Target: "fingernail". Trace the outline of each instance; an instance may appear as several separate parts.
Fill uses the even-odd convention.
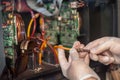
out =
[[[109,61],[109,57],[105,56],[103,60],[105,61],[103,62],[108,62]]]
[[[94,61],[98,61],[98,56],[97,55],[93,55],[93,57]]]
[[[115,60],[112,56],[111,58],[111,61],[112,63],[116,61]]]
[[[95,53],[96,51],[96,49],[94,47],[92,50],[91,48],[91,53]]]
[[[90,54],[90,58],[95,61],[98,61],[98,56],[93,54]]]

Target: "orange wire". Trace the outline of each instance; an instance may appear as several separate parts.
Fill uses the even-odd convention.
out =
[[[27,37],[30,38],[30,32],[32,24],[34,19],[38,18],[40,14],[36,13],[32,19],[31,17],[31,19],[28,26],[27,31]]]
[[[58,53],[56,49],[59,48],[66,50],[70,50],[70,48],[68,48],[61,46],[56,46],[52,47],[49,43],[46,42],[48,41],[50,37],[47,37],[49,38],[44,40],[44,34],[42,34],[42,38],[43,40],[42,44],[40,48],[40,51],[44,50],[44,49],[46,46],[47,45],[50,47],[54,54],[55,60],[57,64],[58,62]],[[44,18],[42,17],[41,16],[39,22],[41,26],[40,27],[43,33],[44,31]],[[42,64],[42,52],[40,52],[39,55],[39,64]]]
[[[49,44],[49,43],[47,43],[51,50],[53,51],[54,57],[56,64],[58,64],[58,55],[55,48],[53,47],[51,47],[53,46]]]
[[[33,37],[34,34],[36,29],[36,20],[37,19],[33,18],[34,22],[34,24],[31,36]],[[31,16],[34,17],[34,14],[32,10],[31,12]]]
[[[45,42],[47,41],[43,41],[40,47],[39,60],[39,65],[42,64],[42,50],[44,50],[44,48],[45,48],[47,43]]]
[[[46,48],[47,42],[48,41],[44,40],[43,41],[40,47],[39,60],[39,65],[42,64],[42,50],[44,50],[45,46]],[[44,27],[43,29],[44,25],[44,21],[43,17],[40,17],[39,23],[42,31],[43,33],[44,29]],[[44,39],[44,35],[42,34],[41,38]]]
[[[60,45],[58,46],[59,45],[54,46],[54,48],[53,48],[55,53],[57,57],[58,60],[58,53],[57,48],[63,49],[66,50],[70,50],[71,48],[64,47]]]
[[[60,45],[58,46],[54,46],[54,48],[58,48],[66,50],[70,50],[71,48],[64,47]]]
[[[45,32],[44,25],[45,27],[44,18],[42,15],[39,20],[40,27],[41,31],[41,38],[44,39]]]
[[[42,52],[40,50],[39,57],[39,65],[43,64],[42,63]]]

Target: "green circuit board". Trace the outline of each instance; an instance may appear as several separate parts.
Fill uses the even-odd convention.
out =
[[[51,38],[50,42],[56,44],[57,44],[58,38],[59,40],[62,45],[69,46],[71,47],[73,44],[73,42],[77,40],[77,36],[79,35],[79,12],[76,11],[78,10],[70,8],[69,4],[71,3],[68,1],[67,2],[63,2],[61,8],[60,13],[59,15],[48,19],[48,21],[46,21],[46,25],[48,26],[46,31],[47,35],[45,36],[51,36]]]
[[[5,12],[7,13],[2,14],[4,15],[3,18],[3,23],[2,21],[3,25],[2,27],[3,33],[3,38],[4,50],[6,58],[9,59],[9,63],[10,65],[8,66],[14,67],[15,63],[15,45],[17,45],[16,35],[17,35],[15,26],[13,22],[14,22],[14,18],[11,18],[11,19],[7,17],[9,13]]]

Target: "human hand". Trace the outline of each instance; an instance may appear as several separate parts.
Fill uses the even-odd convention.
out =
[[[89,67],[87,63],[86,64],[84,60],[86,59],[80,58],[80,57],[78,53],[74,47],[75,47],[74,45],[73,47],[70,51],[69,53],[70,53],[68,61],[67,60],[65,56],[64,50],[60,49],[58,49],[58,57],[61,68],[64,76],[69,79],[72,80],[92,80],[90,79],[95,80],[99,80],[99,78],[95,72]]]
[[[88,52],[78,52],[80,58],[83,62],[84,61],[88,66],[90,61]],[[81,49],[85,47],[83,43],[82,45],[79,41],[75,41],[77,42],[74,42],[73,47],[74,48],[77,50],[77,49],[81,48]]]
[[[110,37],[104,37],[99,39],[98,39],[89,43],[89,44],[85,46],[85,49],[89,49],[90,51],[90,58],[95,61],[98,61],[106,65],[113,63],[118,64],[120,64],[120,38]]]

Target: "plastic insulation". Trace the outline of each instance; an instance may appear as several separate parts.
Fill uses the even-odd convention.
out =
[[[34,14],[32,10],[31,13],[31,14],[34,21],[34,24],[31,36],[29,37],[33,37],[34,34],[36,29],[36,19],[34,18]]]
[[[40,22],[40,27],[42,32],[41,37],[43,39],[42,42],[43,40],[41,47],[40,47],[39,60],[39,65],[43,64],[42,63],[42,50],[44,50],[45,46],[46,48],[47,42],[48,41],[44,40],[44,33],[43,35],[44,29],[44,21],[43,17],[40,17],[39,24]]]
[[[43,41],[41,47],[40,47],[39,60],[39,65],[43,64],[42,63],[42,49],[43,51],[46,46],[46,41]]]
[[[39,65],[43,64],[42,63],[42,52],[40,50],[39,57]]]
[[[32,18],[29,23],[27,30],[27,38],[30,38],[30,32],[31,26],[33,22],[33,18]]]
[[[15,13],[16,21],[16,25],[15,25],[17,29],[17,36],[18,42],[20,42],[26,38],[25,30],[24,26],[25,27],[24,21],[23,20],[21,16],[22,15],[16,14]]]
[[[56,51],[55,50],[57,49],[53,48],[46,40],[44,41],[43,42],[40,48],[39,59],[39,65],[42,64],[42,49],[43,51],[45,47],[48,47],[45,45],[49,45],[48,46],[52,51],[54,55],[54,58],[57,65],[58,63],[58,55]]]
[[[55,50],[48,42],[47,44],[50,48],[52,51],[54,55],[54,58],[57,65],[59,63],[58,59],[58,55],[56,51],[55,52],[56,48]]]
[[[41,38],[44,39],[45,31],[45,25],[43,16],[41,16],[39,21],[40,23],[41,35],[42,35]]]
[[[31,19],[28,26],[27,31],[27,38],[30,38],[30,34],[31,26],[33,22],[33,19],[38,18],[36,17],[40,17],[39,16],[38,12],[37,15],[36,13],[32,19],[31,17]]]
[[[61,46],[54,46],[54,48],[58,48],[66,50],[70,50],[72,48],[69,48]]]
[[[77,52],[86,52],[90,53],[90,50],[81,48],[78,48],[77,50],[76,48]],[[62,49],[66,50],[70,50],[72,48],[67,48],[61,45],[57,46],[54,46],[55,49],[59,48]]]
[[[58,53],[57,48],[63,49],[66,50],[70,50],[72,48],[68,48],[58,45],[60,46],[55,45],[57,46],[54,46],[54,50],[58,61]]]

